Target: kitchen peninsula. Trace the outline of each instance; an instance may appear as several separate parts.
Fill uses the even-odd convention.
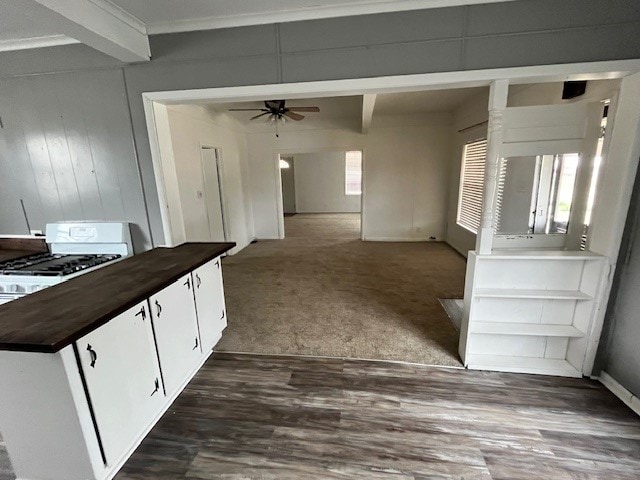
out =
[[[187,243],[174,248],[156,248],[0,306],[0,427],[18,479],[43,480],[102,480],[112,478],[144,437],[206,360],[221,337],[226,321],[220,256],[234,247],[234,243]]]

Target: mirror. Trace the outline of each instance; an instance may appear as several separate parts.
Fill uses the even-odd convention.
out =
[[[568,230],[580,156],[576,153],[568,154],[546,155],[502,158],[500,165],[496,214],[497,218],[497,235],[545,234],[566,234]]]

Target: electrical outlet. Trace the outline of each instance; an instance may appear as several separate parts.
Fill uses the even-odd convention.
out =
[[[43,236],[43,231],[41,230],[35,229],[31,229],[30,232],[31,235],[34,236]]]

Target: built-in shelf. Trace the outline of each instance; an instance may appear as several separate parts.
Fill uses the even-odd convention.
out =
[[[471,327],[471,332],[479,334],[517,335],[534,336],[576,337],[583,337],[585,333],[570,325],[538,324],[522,323],[486,322],[474,322]]]
[[[563,359],[556,359],[492,355],[470,354],[467,359],[468,368],[478,370],[487,370],[518,373],[527,373],[564,376],[582,378],[582,373],[575,368],[567,361]]]
[[[585,341],[595,310],[595,298],[599,293],[606,257],[591,252],[571,251],[552,249],[507,249],[495,250],[489,255],[480,255],[470,251],[468,259],[467,282],[465,286],[465,315],[461,330],[468,333],[460,342],[460,353],[466,366],[471,369],[577,377],[581,376],[584,361],[589,342]]]
[[[591,296],[580,291],[572,290],[548,290],[526,289],[498,288],[477,288],[474,293],[475,297],[480,298],[508,298],[531,299],[548,299],[571,300],[592,300]]]

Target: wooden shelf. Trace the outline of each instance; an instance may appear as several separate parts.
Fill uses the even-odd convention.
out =
[[[564,376],[582,378],[582,373],[572,366],[570,363],[563,359],[556,359],[492,355],[468,354],[466,361],[468,369],[497,371],[519,373],[527,373]]]
[[[509,289],[487,288],[477,288],[473,295],[480,298],[509,298],[532,299],[548,299],[571,300],[591,300],[592,297],[580,291],[570,290],[547,290],[525,289]]]
[[[585,333],[570,325],[539,324],[521,323],[485,322],[474,322],[471,326],[471,333],[478,334],[513,335],[534,336],[576,337],[583,337]]]
[[[570,261],[599,260],[605,257],[596,253],[585,251],[544,250],[508,249],[502,249],[500,250],[494,250],[491,255],[477,255],[480,260],[547,260]]]

